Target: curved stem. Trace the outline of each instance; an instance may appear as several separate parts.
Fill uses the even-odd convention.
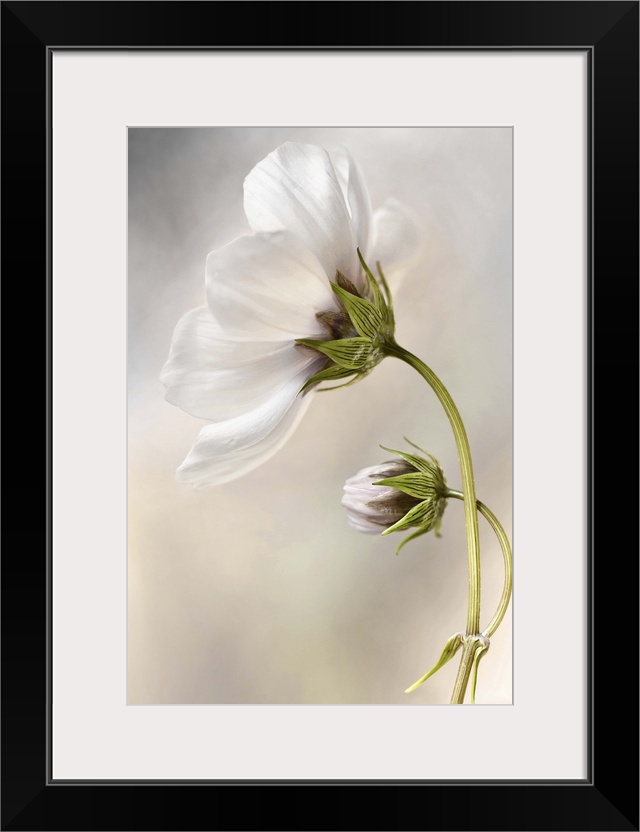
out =
[[[480,634],[489,639],[500,625],[505,615],[510,602],[512,590],[512,578],[513,570],[511,546],[508,538],[501,524],[487,506],[477,499],[476,504],[478,510],[487,521],[496,535],[501,547],[504,561],[505,575],[503,590],[497,609],[488,626]],[[464,496],[462,492],[449,489],[446,495],[464,501]]]
[[[462,478],[468,551],[469,592],[467,622],[466,632],[468,636],[479,634],[480,620],[480,596],[481,590],[480,567],[480,549],[474,481],[469,443],[461,417],[450,395],[440,380],[431,369],[413,354],[393,342],[385,344],[384,350],[387,355],[398,358],[413,367],[428,383],[434,391],[443,407],[450,422],[454,435],[458,452]],[[464,693],[468,679],[467,668],[461,668],[454,693],[457,700]]]

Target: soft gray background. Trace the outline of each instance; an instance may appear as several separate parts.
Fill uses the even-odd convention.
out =
[[[167,357],[174,326],[183,313],[204,302],[205,255],[248,230],[242,206],[242,181],[253,166],[284,140],[315,142],[331,149],[346,142],[365,174],[374,208],[390,195],[399,198],[415,212],[426,242],[421,257],[396,294],[397,340],[431,366],[449,389],[465,422],[472,450],[478,498],[493,508],[511,538],[512,458],[512,134],[509,128],[245,128],[129,129],[129,409],[128,704],[250,703],[255,704],[424,704],[449,702],[457,659],[410,696],[402,692],[436,661],[449,635],[466,627],[467,569],[463,504],[450,500],[439,540],[430,534],[408,544],[396,558],[399,535],[383,538],[361,535],[349,528],[340,502],[344,480],[361,468],[389,458],[378,444],[404,449],[405,435],[438,457],[451,487],[461,487],[457,455],[449,424],[433,393],[411,368],[389,358],[353,387],[317,396],[290,442],[267,463],[242,478],[221,487],[196,492],[173,477],[204,423],[166,403],[158,376]],[[512,702],[511,619],[510,610],[480,666],[477,703]],[[482,517],[483,627],[492,615],[502,590],[502,555]]]

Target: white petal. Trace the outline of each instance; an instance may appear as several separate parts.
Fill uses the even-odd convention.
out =
[[[349,512],[347,515],[347,521],[351,527],[362,533],[369,534],[375,534],[380,535],[384,531],[385,526],[375,523],[356,512]]]
[[[324,331],[316,318],[316,313],[336,308],[336,301],[323,270],[315,256],[297,239],[285,232],[242,236],[224,247],[209,254],[206,267],[207,297],[209,308],[229,338],[241,340],[280,340],[304,337],[323,337]]]
[[[386,278],[392,289],[396,289],[404,273],[415,261],[420,253],[423,243],[419,226],[415,217],[409,209],[396,199],[390,198],[373,215],[372,263],[368,263],[372,269],[376,261],[380,263]]]
[[[353,226],[337,176],[328,154],[323,148],[313,145],[287,142],[273,151],[250,172],[244,182],[244,206],[246,215],[252,229],[257,232],[286,230],[298,237],[318,258],[328,276],[332,279],[338,269],[348,276],[357,271],[356,240]]]
[[[249,413],[222,423],[208,426],[202,429],[193,448],[178,470],[177,477],[180,481],[189,483],[198,488],[224,484],[239,477],[264,463],[284,445],[294,431],[314,396],[313,390],[301,396],[296,395],[307,376],[301,374],[260,407]]]
[[[165,399],[194,416],[213,421],[229,419],[255,409],[266,402],[294,377],[318,362],[314,353],[291,342],[234,342],[227,340],[207,307],[201,307],[186,314],[179,322],[175,329],[169,358],[162,371],[161,381],[167,387]]]
[[[348,205],[355,231],[357,245],[363,254],[368,253],[371,240],[372,222],[372,212],[370,198],[365,181],[359,168],[347,147],[343,145],[331,155],[338,178]]]

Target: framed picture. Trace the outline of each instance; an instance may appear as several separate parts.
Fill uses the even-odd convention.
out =
[[[628,494],[628,453],[615,453],[607,413],[619,432],[635,407],[623,383],[605,377],[623,354],[628,368],[637,307],[638,2],[342,4],[339,37],[326,4],[223,4],[232,24],[219,34],[220,4],[7,3],[3,3],[5,194],[5,292],[10,308],[25,309],[24,281],[6,275],[37,274],[40,302],[28,332],[46,331],[47,390],[9,375],[8,389],[20,390],[21,435],[42,436],[42,397],[46,394],[46,447],[34,445],[36,461],[46,460],[46,524],[41,534],[16,510],[14,545],[3,557],[3,829],[340,828],[357,811],[356,828],[497,829],[638,829],[637,766],[614,763],[620,736],[636,738],[637,665],[630,676],[627,633],[637,619],[637,560],[608,556],[630,549],[623,504],[598,524],[595,506],[612,505],[611,487]],[[241,196],[243,178],[286,141],[298,147],[349,148],[366,177],[373,206],[390,196],[409,204],[430,250],[394,293],[397,329],[450,379],[476,444],[478,497],[499,506],[508,529],[513,504],[514,601],[502,623],[479,670],[475,707],[449,707],[453,663],[408,696],[403,690],[434,663],[453,629],[464,629],[467,598],[463,505],[449,499],[441,542],[423,536],[395,557],[392,538],[351,538],[336,488],[381,445],[397,448],[404,435],[438,457],[455,489],[460,454],[422,389],[389,360],[349,389],[316,397],[295,439],[244,480],[217,492],[182,490],[174,476],[203,423],[171,391],[175,378],[165,371],[166,403],[158,381],[179,317],[202,304],[206,256],[245,234],[253,216]],[[483,593],[497,602],[503,577],[499,546],[483,554]],[[34,476],[21,451],[16,494],[36,505]],[[254,797],[238,817],[237,802],[248,789]],[[608,429],[606,458],[594,439]],[[619,667],[622,691],[610,681]]]

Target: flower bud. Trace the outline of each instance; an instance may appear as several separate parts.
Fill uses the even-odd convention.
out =
[[[416,455],[383,448],[401,457],[362,470],[345,482],[342,504],[346,508],[349,524],[363,533],[380,533],[384,535],[413,527],[417,529],[398,545],[397,553],[406,542],[433,529],[437,536],[446,504],[447,488],[442,469],[434,458],[427,454],[428,459]]]
[[[373,484],[383,478],[401,476],[416,470],[404,460],[391,460],[362,470],[345,482],[342,504],[347,511],[347,519],[351,526],[364,533],[379,534],[402,518],[412,508],[421,501],[391,486],[379,486]]]

